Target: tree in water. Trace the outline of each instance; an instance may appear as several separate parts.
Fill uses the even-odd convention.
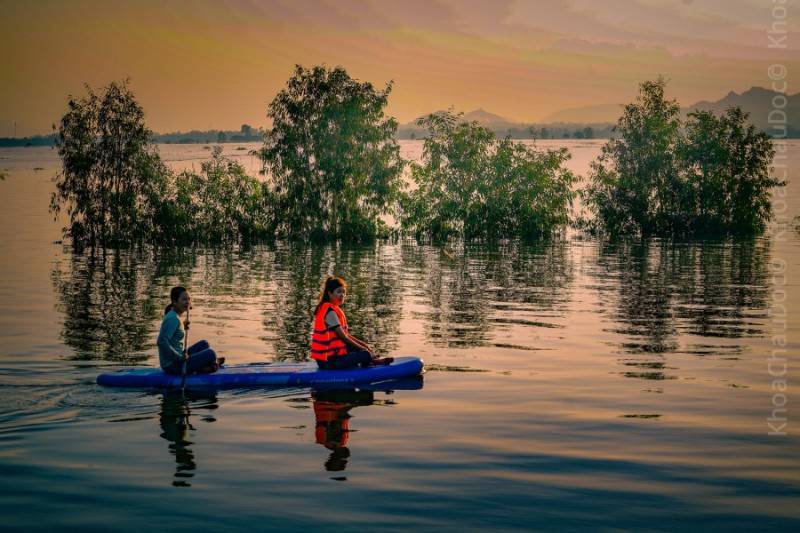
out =
[[[603,146],[601,154],[591,165],[588,184],[580,193],[593,219],[580,218],[577,225],[594,232],[602,231],[610,235],[638,234],[643,236],[709,233],[761,233],[772,215],[770,196],[772,188],[786,184],[768,176],[775,148],[768,135],[747,122],[748,115],[737,107],[729,108],[721,118],[706,110],[690,113],[686,121],[681,121],[678,102],[664,98],[665,80],[660,76],[656,81],[643,82],[635,102],[625,106],[623,114],[613,130],[619,134]]]
[[[685,128],[686,134],[679,153],[690,189],[687,193],[687,198],[690,226],[697,231],[717,233],[728,231],[741,234],[757,234],[763,232],[772,216],[771,189],[787,184],[770,176],[769,169],[775,152],[772,141],[766,133],[757,131],[754,125],[747,123],[748,114],[737,107],[730,107],[719,118],[711,112],[699,110],[689,113]]]
[[[224,156],[220,146],[213,146],[210,160],[201,162],[201,172],[184,171],[174,176],[168,194],[164,199],[158,220],[159,233],[154,235],[155,241],[177,243],[200,242],[212,244],[243,242],[250,243],[271,237],[273,233],[270,211],[264,201],[264,185],[253,176],[248,175],[240,163]]]
[[[680,108],[676,101],[664,99],[665,81],[660,77],[656,82],[646,81],[640,85],[640,92],[635,102],[625,106],[623,113],[613,131],[619,132],[619,136],[611,139],[602,147],[601,155],[591,163],[590,177],[591,183],[583,192],[586,203],[597,219],[610,233],[630,233],[639,231],[645,234],[668,230],[678,222],[679,208],[679,175],[674,155],[679,140]]]
[[[62,169],[55,179],[56,189],[51,198],[50,209],[55,215],[65,208],[69,216],[69,226],[63,229],[76,246],[87,244],[123,244],[152,234],[153,214],[169,174],[151,141],[153,133],[145,126],[143,110],[135,99],[126,82],[113,82],[98,93],[86,84],[87,95],[81,98],[70,98],[67,111],[62,118],[56,133],[56,146],[62,161]]]
[[[508,138],[498,140],[493,132],[474,121],[470,123],[461,121],[461,115],[449,111],[428,115],[417,122],[429,129],[424,143],[422,162],[411,164],[411,176],[417,187],[403,197],[401,221],[404,229],[418,237],[428,237],[438,240],[454,236],[466,239],[519,237],[536,238],[549,235],[567,223],[569,211],[574,194],[570,188],[576,177],[562,165],[570,156],[567,149],[540,151]]]
[[[352,79],[342,67],[331,69],[319,65],[308,70],[297,64],[293,75],[269,106],[268,113],[274,126],[266,132],[264,146],[257,152],[263,162],[263,172],[270,176],[269,202],[274,207],[277,235],[293,238],[312,238],[358,240],[370,239],[386,232],[386,226],[379,216],[390,212],[400,189],[403,164],[394,135],[397,129],[396,119],[385,117],[384,112],[392,86],[390,81],[383,90],[376,90],[372,84]]]

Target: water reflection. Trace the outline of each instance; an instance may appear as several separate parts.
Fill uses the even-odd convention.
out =
[[[132,362],[147,358],[141,352],[153,345],[154,321],[159,317],[159,307],[154,294],[159,292],[155,283],[155,265],[149,253],[94,249],[67,255],[67,264],[58,261],[50,274],[58,300],[57,308],[63,315],[62,337],[65,343],[74,349],[76,354],[73,358],[82,360],[97,359]]]
[[[770,241],[766,239],[719,241],[672,242],[655,239],[641,242],[607,243],[601,247],[598,260],[597,285],[603,300],[617,303],[610,314],[619,323],[611,331],[620,335],[619,346],[625,353],[638,356],[621,358],[625,376],[651,380],[674,379],[664,358],[665,353],[683,353],[700,356],[714,355],[734,359],[745,348],[743,344],[731,340],[762,335],[767,321]]]
[[[570,298],[569,289],[574,277],[573,266],[569,253],[568,242],[559,239],[535,244],[518,243],[491,244],[452,246],[445,249],[407,245],[403,247],[403,265],[406,275],[413,278],[410,288],[417,300],[428,308],[424,311],[415,313],[415,317],[423,319],[428,338],[436,345],[444,347],[462,347],[491,345],[489,339],[498,331],[508,330],[513,324],[538,328],[561,328],[550,318],[563,315]],[[510,347],[505,344],[495,344],[499,347]],[[510,346],[516,348],[532,348],[524,346]]]
[[[316,443],[322,445],[331,452],[325,463],[325,469],[330,472],[337,472],[345,470],[350,454],[348,446],[350,434],[350,412],[354,407],[372,405],[375,400],[373,391],[365,390],[340,390],[338,391],[320,391],[312,393],[313,407],[315,418],[315,437]]]
[[[375,393],[381,391],[389,395],[398,390],[417,390],[423,387],[423,376],[416,376],[411,378],[367,385],[356,389],[317,389],[312,391],[311,396],[315,420],[315,442],[331,451],[323,466],[327,472],[343,472],[346,468],[351,455],[348,446],[351,434],[350,421],[352,417],[351,411],[357,407],[376,405],[390,406],[396,403],[390,399],[375,399]],[[333,480],[346,480],[345,476],[336,476]]]
[[[298,243],[281,244],[244,249],[162,251],[94,250],[67,254],[68,260],[56,263],[50,274],[58,300],[57,308],[63,315],[62,336],[66,344],[74,349],[76,359],[101,359],[131,363],[148,358],[142,351],[154,352],[154,339],[162,307],[171,286],[181,283],[189,287],[204,316],[203,327],[210,327],[222,334],[240,318],[250,319],[260,311],[263,331],[251,329],[242,333],[263,344],[276,360],[307,360],[313,308],[318,297],[321,282],[330,272],[344,276],[349,285],[346,309],[351,329],[374,346],[380,354],[396,349],[401,309],[402,284],[398,267],[397,248],[380,243],[358,247],[344,247],[334,244],[312,247]]]
[[[348,282],[348,295],[345,307],[351,331],[371,344],[379,354],[396,349],[401,311],[400,301],[403,288],[396,247],[385,243],[347,247],[335,244],[312,247],[295,243],[277,246],[274,253],[275,272],[271,282],[273,300],[265,307],[264,324],[268,340],[273,342],[276,360],[307,360],[309,338],[313,320],[313,309],[319,296],[322,281],[329,273],[341,276]]]
[[[170,454],[174,456],[176,465],[172,486],[188,487],[192,485],[188,481],[194,477],[194,472],[198,467],[191,447],[194,443],[188,439],[190,430],[196,432],[196,427],[191,424],[192,409],[214,410],[218,407],[216,393],[192,391],[168,390],[162,394],[159,421],[161,432],[160,437],[166,440],[170,443],[168,447]],[[209,415],[199,418],[206,422],[214,422],[215,418]],[[194,415],[195,419],[200,415]]]
[[[322,278],[331,273],[344,276],[350,285],[346,310],[352,330],[385,354],[399,347],[399,325],[405,307],[409,318],[419,322],[428,341],[442,348],[482,346],[533,350],[538,330],[564,328],[564,318],[573,312],[574,269],[570,241],[556,240],[536,244],[510,243],[439,247],[383,243],[361,246],[309,246],[302,243],[283,243],[240,250],[205,250],[167,253],[99,251],[70,255],[66,265],[57,263],[51,274],[64,318],[62,337],[81,359],[140,361],[144,350],[153,352],[153,339],[165,293],[176,283],[188,284],[203,309],[205,324],[224,336],[233,327],[252,353],[265,353],[280,361],[306,361],[313,308]],[[670,379],[663,369],[654,366],[666,352],[738,357],[743,345],[728,340],[761,335],[767,312],[769,240],[671,242],[656,240],[600,244],[590,284],[601,293],[602,312],[614,320],[615,343],[627,355],[626,366],[627,376],[651,379]],[[250,325],[255,318],[261,327]]]

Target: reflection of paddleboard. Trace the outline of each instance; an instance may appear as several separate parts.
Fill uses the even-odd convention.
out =
[[[418,375],[423,370],[423,361],[416,357],[396,357],[390,365],[340,370],[320,370],[314,362],[298,363],[227,365],[213,374],[192,374],[186,376],[186,387],[302,386],[325,385],[345,386],[361,383],[372,383]],[[181,376],[168,375],[158,368],[135,368],[99,375],[96,380],[99,385],[119,387],[181,387]]]

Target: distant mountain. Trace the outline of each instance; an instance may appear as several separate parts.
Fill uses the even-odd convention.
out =
[[[520,123],[511,121],[501,116],[480,108],[464,114],[462,120],[466,122],[476,121],[483,126],[489,128],[502,138],[508,135],[516,139],[547,138],[607,138],[613,125],[611,121],[603,122],[590,122],[568,121],[549,123]],[[417,125],[416,119],[398,127],[397,138],[402,139],[415,139],[424,138],[427,133],[426,129]],[[435,114],[445,113],[445,111],[440,110],[430,113]]]
[[[738,106],[750,114],[749,119],[755,126],[763,130],[769,129],[769,114],[773,109],[773,97],[782,94],[765,88],[754,86],[741,94],[731,91],[719,101],[700,101],[694,104],[680,108],[683,119],[691,111],[697,110],[712,111],[716,114],[723,114],[728,107]],[[624,104],[599,104],[565,109],[544,117],[543,122],[611,122],[616,123],[624,108]],[[787,122],[795,137],[800,136],[800,93],[788,95],[786,108]]]
[[[684,114],[697,109],[707,111],[712,111],[716,114],[722,114],[728,107],[737,106],[750,113],[749,119],[752,124],[761,129],[766,130],[770,129],[769,118],[770,112],[774,110],[773,98],[777,96],[783,96],[783,94],[761,87],[754,86],[741,94],[731,91],[723,98],[715,102],[701,101],[682,109]],[[785,108],[787,123],[797,137],[800,132],[800,92],[793,95],[786,95],[787,104]],[[778,115],[774,115],[773,120],[782,118]],[[774,128],[771,132],[775,132]]]
[[[559,111],[542,118],[542,122],[549,123],[563,122],[564,123],[587,122],[603,122],[616,123],[622,112],[624,104],[601,104],[597,105],[593,105],[570,108]]]
[[[476,121],[485,126],[499,126],[508,127],[508,125],[512,123],[503,117],[486,111],[480,108],[464,115],[463,119],[467,121]]]
[[[464,114],[463,120],[468,122],[475,121],[485,126],[490,126],[499,125],[505,127],[514,123],[501,116],[485,111],[482,107]],[[402,126],[411,126],[416,124],[416,121],[429,115],[427,114],[421,116]],[[438,110],[429,114],[439,115],[448,112],[444,110]]]

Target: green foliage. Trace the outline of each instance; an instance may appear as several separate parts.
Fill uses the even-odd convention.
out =
[[[708,111],[696,111],[689,114],[686,124],[686,135],[679,152],[688,187],[685,209],[690,226],[694,231],[754,234],[762,233],[772,215],[771,190],[778,186],[784,186],[785,182],[770,177],[769,170],[775,152],[772,141],[766,133],[757,131],[754,125],[747,123],[748,114],[737,107],[731,107],[720,118]]]
[[[475,122],[469,123],[459,121],[460,116],[449,111],[430,115],[419,120],[418,125],[428,127],[428,136],[424,142],[422,163],[411,164],[411,176],[417,187],[403,197],[401,221],[403,228],[417,236],[443,239],[458,235],[466,239],[522,236],[530,239],[547,235],[568,221],[568,214],[574,194],[571,189],[575,176],[561,165],[571,157],[565,148],[541,152],[506,138],[498,141],[493,132]]]
[[[202,163],[200,174],[186,171],[175,176],[170,188],[165,195],[165,199],[157,216],[161,230],[157,240],[183,243],[188,242],[225,243],[241,241],[249,242],[271,236],[270,215],[264,195],[264,187],[256,178],[249,176],[239,163],[223,156],[221,147],[215,146],[212,151],[212,158]]]
[[[67,112],[62,118],[56,136],[56,146],[62,161],[62,170],[56,178],[56,189],[51,198],[51,211],[57,213],[64,207],[69,215],[69,226],[64,229],[76,245],[89,243],[108,244],[125,243],[152,234],[152,220],[148,214],[154,209],[148,202],[154,198],[153,190],[161,187],[168,172],[150,141],[151,133],[144,124],[144,113],[125,83],[114,82],[97,94],[87,85],[88,95],[80,99],[70,98]]]
[[[297,65],[293,75],[269,106],[268,114],[274,125],[266,134],[263,148],[258,153],[270,178],[270,199],[278,216],[276,228],[278,235],[294,238],[340,238],[350,240],[369,239],[385,232],[385,225],[379,217],[389,212],[400,190],[403,162],[399,154],[399,146],[394,138],[398,122],[383,115],[391,89],[391,82],[382,91],[376,91],[370,83],[362,83],[353,79],[342,68],[328,69],[318,65],[309,70]]]
[[[785,184],[769,177],[769,166],[775,151],[766,133],[757,133],[754,126],[746,124],[747,115],[738,108],[731,108],[720,118],[709,112],[693,111],[685,122],[680,121],[680,107],[676,101],[664,99],[665,80],[660,78],[642,83],[636,101],[627,105],[614,131],[619,134],[603,146],[601,154],[591,165],[590,182],[580,193],[594,220],[580,220],[579,225],[592,231],[604,231],[610,234],[672,235],[705,232],[757,233],[763,230],[771,215],[770,189]]]
[[[123,83],[112,83],[99,95],[87,86],[88,95],[81,99],[71,99],[57,133],[57,143],[63,169],[55,181],[57,189],[51,198],[51,210],[56,213],[66,207],[70,216],[70,226],[64,230],[77,247],[85,244],[118,245],[146,242],[175,244],[206,243],[228,243],[269,238],[275,233],[266,188],[256,178],[249,176],[240,164],[223,156],[221,147],[214,147],[210,160],[202,163],[200,173],[184,172],[176,175],[161,160],[151,142],[151,132],[144,125],[144,113],[124,81]]]

